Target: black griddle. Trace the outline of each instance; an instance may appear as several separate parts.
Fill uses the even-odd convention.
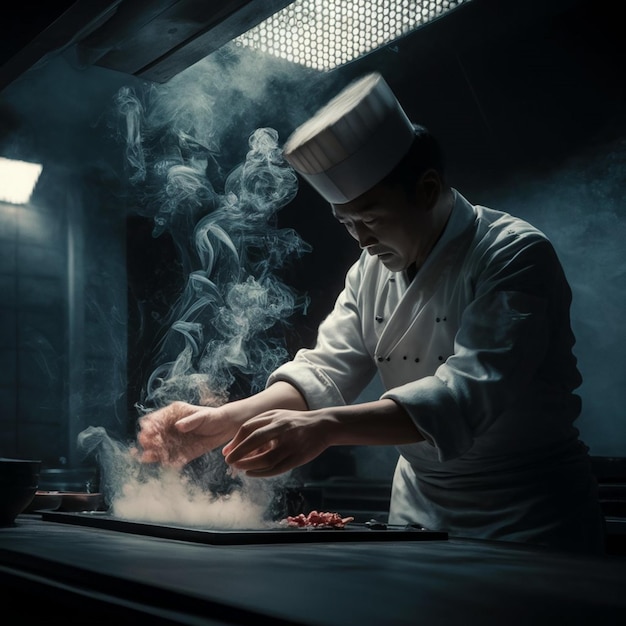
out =
[[[446,532],[433,531],[414,526],[371,525],[354,523],[349,523],[343,529],[325,528],[295,528],[286,526],[272,527],[261,529],[208,529],[121,519],[104,512],[70,512],[44,511],[40,515],[44,521],[76,525],[154,537],[198,543],[220,545],[244,545],[255,544],[349,542],[412,541],[445,540],[449,537]]]

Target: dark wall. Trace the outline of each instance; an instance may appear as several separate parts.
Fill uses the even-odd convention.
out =
[[[85,73],[68,66],[60,58],[44,63],[0,94],[0,156],[42,163],[44,168],[29,205],[0,204],[0,358],[3,364],[0,385],[0,456],[42,459],[45,468],[74,467],[94,460],[85,458],[76,447],[76,435],[88,424],[104,425],[112,432],[124,432],[126,425],[126,336],[127,314],[125,243],[126,207],[119,194],[120,176],[114,175],[117,153],[111,153],[109,131],[103,121],[110,98],[127,78],[102,72]]]
[[[56,457],[66,454],[58,419],[64,407],[67,361],[64,355],[67,281],[65,247],[65,216],[48,210],[0,203],[0,317],[1,321],[0,354],[2,377],[0,381],[0,447],[3,456],[16,455],[37,456],[47,447]]]

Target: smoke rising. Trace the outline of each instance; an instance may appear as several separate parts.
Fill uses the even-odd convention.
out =
[[[251,134],[245,162],[233,170],[225,180],[223,194],[215,193],[206,178],[206,165],[171,165],[167,173],[163,199],[154,217],[155,237],[175,224],[174,215],[182,213],[187,217],[201,207],[209,208],[190,231],[188,249],[179,237],[178,248],[182,254],[190,253],[183,265],[191,267],[183,293],[172,308],[167,320],[168,330],[158,350],[162,362],[148,380],[145,402],[153,406],[161,406],[175,399],[206,403],[207,387],[211,395],[226,399],[237,374],[249,378],[249,392],[253,393],[262,389],[269,373],[288,357],[279,334],[272,337],[272,329],[289,318],[295,311],[306,306],[306,300],[280,281],[275,273],[287,259],[306,251],[307,247],[293,230],[275,228],[270,221],[274,213],[291,200],[297,189],[295,174],[282,163],[277,146],[278,136],[274,129],[257,129]]]
[[[260,67],[246,66],[241,59],[226,53],[200,63],[161,86],[123,87],[115,94],[111,126],[122,149],[132,212],[152,220],[152,238],[169,237],[175,245],[185,283],[164,320],[155,349],[154,365],[135,404],[140,415],[178,400],[213,406],[262,390],[270,372],[288,358],[283,331],[295,312],[306,312],[309,299],[282,282],[280,272],[285,265],[311,249],[293,229],[277,227],[276,213],[294,198],[299,185],[295,174],[282,157],[278,130],[268,126],[256,126],[246,111],[258,101],[267,84]],[[250,527],[262,523],[288,476],[272,481],[231,476],[219,450],[210,452],[180,472],[140,466],[129,448],[113,441],[102,429],[89,428],[81,433],[79,443],[84,452],[97,454],[105,479],[107,496],[115,516],[182,523]]]
[[[257,71],[255,80],[247,84],[240,74],[242,66],[231,54],[195,65],[164,86],[149,86],[142,94],[127,86],[119,90],[115,100],[129,181],[133,187],[135,211],[152,219],[155,239],[167,233],[175,243],[186,278],[185,287],[164,321],[166,329],[158,347],[157,364],[147,382],[141,406],[155,408],[176,400],[205,403],[209,397],[227,400],[237,382],[236,395],[241,396],[261,390],[269,373],[288,357],[280,329],[296,311],[306,311],[308,298],[284,284],[277,275],[284,264],[311,249],[294,230],[276,228],[276,213],[293,199],[298,189],[297,177],[281,156],[278,131],[271,127],[249,128],[246,138],[241,127],[232,129],[233,119],[242,119],[242,110],[252,96],[243,92],[243,85],[254,85],[252,97],[257,99],[264,79]],[[245,157],[232,166],[233,154],[241,155],[245,146]]]

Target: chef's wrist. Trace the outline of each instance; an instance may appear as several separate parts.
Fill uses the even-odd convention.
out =
[[[241,425],[257,414],[253,400],[254,396],[230,402],[224,405],[219,408],[220,414],[218,418],[233,429],[233,437]]]
[[[345,407],[328,407],[320,409],[312,410],[308,412],[314,426],[317,440],[327,447],[342,445],[349,445],[353,443],[354,435],[354,425],[352,420],[347,418]]]

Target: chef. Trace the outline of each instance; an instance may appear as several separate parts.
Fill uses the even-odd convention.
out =
[[[143,460],[181,466],[220,445],[228,465],[253,477],[271,477],[310,462],[331,445],[395,445],[400,453],[392,485],[389,523],[412,523],[458,536],[529,543],[596,554],[603,551],[603,529],[596,484],[587,450],[574,424],[582,408],[575,390],[580,384],[569,317],[571,292],[554,249],[544,234],[523,220],[486,207],[473,205],[446,181],[441,151],[431,133],[410,121],[382,76],[374,72],[352,83],[290,136],[283,149],[286,160],[330,205],[331,212],[362,248],[328,317],[320,325],[315,346],[299,350],[294,358],[274,371],[262,393],[213,408],[176,402],[142,417],[138,439]],[[375,402],[354,402],[375,374],[386,390]]]

